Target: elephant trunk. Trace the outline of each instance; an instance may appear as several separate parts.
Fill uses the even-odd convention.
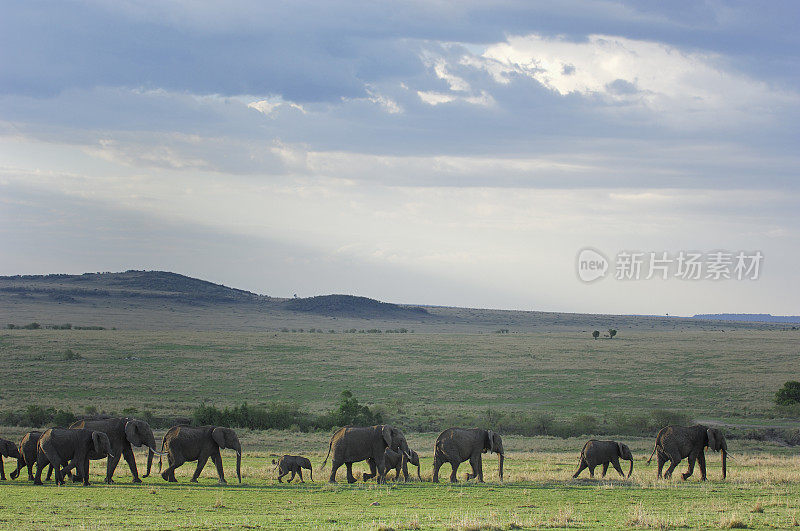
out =
[[[151,448],[149,448],[148,451],[147,465],[146,474],[142,477],[147,477],[150,475],[154,454],[154,450]]]
[[[420,475],[420,470],[421,466],[419,465],[417,465],[417,473],[419,481],[422,482],[421,473]]]
[[[722,456],[722,478],[726,480],[726,465],[727,451],[724,447],[721,452]]]
[[[629,471],[627,475],[628,479],[631,475],[633,470],[634,463],[634,460],[631,456],[630,462],[630,466]]]
[[[503,472],[504,458],[504,454],[502,453],[498,453],[499,459],[499,478],[502,482],[503,478]]]
[[[237,443],[235,450],[237,455],[236,465],[236,469],[237,477],[240,484],[241,482],[241,447],[238,443],[238,440]]]

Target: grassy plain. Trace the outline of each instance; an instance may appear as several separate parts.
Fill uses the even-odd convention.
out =
[[[313,412],[330,410],[342,389],[351,389],[362,403],[381,406],[392,421],[404,426],[419,418],[448,422],[464,415],[491,417],[490,411],[541,412],[568,419],[589,413],[602,420],[657,409],[683,411],[698,419],[742,425],[797,425],[792,420],[775,418],[771,398],[784,381],[796,378],[800,332],[787,330],[623,330],[615,340],[595,340],[579,331],[490,334],[374,334],[121,330],[5,330],[0,333],[0,411],[22,411],[30,404],[68,409],[79,415],[89,406],[117,414],[127,409],[167,416],[188,416],[202,400],[219,407],[276,400],[294,402]],[[571,479],[584,438],[504,437],[507,454],[505,483],[497,482],[495,458],[484,456],[488,483],[431,484],[430,477],[434,433],[407,432],[410,444],[422,455],[424,483],[346,486],[325,484],[327,477],[320,469],[329,434],[239,430],[245,450],[242,486],[232,482],[233,456],[225,455],[228,487],[217,487],[212,466],[207,466],[198,486],[187,483],[195,465],[189,463],[178,470],[179,485],[166,484],[157,474],[134,487],[124,464],[117,469],[115,486],[101,484],[104,460],[93,463],[93,486],[37,487],[22,479],[0,483],[0,527],[45,528],[61,525],[83,528],[204,528],[208,527],[417,529],[432,528],[477,529],[632,527],[657,529],[711,527],[785,528],[796,526],[800,517],[800,460],[795,449],[761,441],[730,440],[729,480],[720,482],[719,455],[709,455],[709,482],[655,481],[655,464],[644,465],[653,439],[626,438],[637,458],[633,478],[622,481],[613,471],[605,480]],[[271,457],[285,453],[301,453],[313,458],[316,483],[280,485],[273,478]],[[24,427],[0,427],[0,437],[17,440]],[[440,477],[446,481],[450,470],[445,466]]]
[[[611,340],[595,340],[580,332],[509,334],[350,334],[151,331],[9,330],[0,333],[0,381],[11,383],[0,390],[0,410],[22,411],[28,404],[65,408],[79,414],[88,406],[117,413],[129,407],[162,415],[186,416],[202,401],[218,407],[277,400],[297,403],[310,412],[331,409],[341,391],[349,388],[362,403],[382,406],[395,422],[494,411],[546,412],[565,418],[588,413],[602,419],[617,415],[660,409],[686,411],[696,418],[748,423],[773,422],[772,397],[785,381],[797,378],[800,332],[780,330],[700,331],[628,331]],[[67,349],[82,358],[65,361]]]
[[[156,475],[144,479],[144,485],[131,485],[126,466],[118,468],[115,485],[101,484],[105,461],[92,462],[93,486],[35,487],[26,480],[8,481],[0,486],[0,527],[48,528],[55,524],[81,528],[138,527],[152,529],[191,528],[241,528],[484,529],[633,527],[647,529],[696,528],[791,528],[800,521],[800,458],[793,451],[763,443],[735,442],[730,446],[737,459],[730,463],[728,481],[720,481],[719,455],[709,455],[709,481],[655,480],[655,463],[647,466],[642,459],[649,454],[651,439],[630,440],[637,460],[631,479],[620,479],[613,470],[605,479],[572,478],[582,439],[506,437],[507,454],[505,482],[497,482],[496,459],[486,456],[484,462],[487,484],[447,483],[448,467],[443,468],[439,484],[429,483],[434,433],[410,435],[411,446],[420,449],[424,482],[347,485],[340,470],[338,485],[326,485],[328,469],[319,470],[328,436],[324,434],[290,434],[279,432],[243,432],[244,451],[242,484],[235,483],[233,455],[224,455],[228,486],[218,487],[213,467],[207,466],[198,485],[188,483],[194,464],[187,464],[177,470],[178,484],[168,484]],[[315,466],[315,482],[289,485],[276,483],[270,458],[289,449],[310,455]],[[141,471],[144,464],[142,451],[137,454]],[[461,480],[467,469],[460,468]]]

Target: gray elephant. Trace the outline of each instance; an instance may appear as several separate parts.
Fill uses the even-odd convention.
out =
[[[225,427],[209,426],[194,427],[188,426],[174,426],[164,435],[162,443],[162,453],[166,453],[170,466],[161,473],[163,479],[170,482],[177,482],[173,471],[188,461],[197,461],[197,466],[191,481],[196,483],[209,457],[216,467],[219,484],[227,484],[224,475],[220,450],[228,448],[234,450],[237,456],[236,471],[239,483],[241,483],[241,446],[237,435],[234,430]],[[161,471],[161,457],[158,464]]]
[[[688,458],[688,470],[681,476],[686,481],[692,474],[696,460],[701,470],[701,480],[706,481],[706,466],[704,450],[707,446],[714,451],[721,451],[722,461],[722,479],[726,479],[726,459],[728,451],[725,438],[720,430],[700,425],[688,426],[668,426],[659,431],[656,440],[653,451],[647,463],[651,462],[653,455],[657,454],[658,468],[657,477],[662,478],[662,470],[666,461],[670,461],[670,465],[663,477],[669,479],[674,470],[682,459]]]
[[[37,471],[34,481],[35,485],[42,485],[41,476],[44,466],[51,464],[55,471],[56,484],[64,485],[64,474],[75,467],[83,480],[83,485],[89,485],[88,479],[90,455],[113,457],[111,446],[108,436],[103,432],[87,429],[70,429],[52,428],[45,431],[38,440]],[[67,467],[63,471],[62,467]]]
[[[114,457],[107,460],[106,483],[113,483],[112,477],[121,457],[125,459],[130,469],[133,478],[132,483],[141,483],[132,447],[139,447],[143,445],[148,448],[147,471],[143,477],[149,476],[154,455],[162,455],[156,448],[155,438],[151,428],[147,422],[135,419],[99,416],[76,421],[68,427],[72,428],[86,428],[106,433],[110,440]],[[76,475],[76,480],[80,478]]]
[[[594,477],[594,470],[596,466],[602,465],[602,470],[601,477],[605,477],[610,462],[621,476],[625,477],[619,462],[620,459],[629,460],[630,466],[627,478],[630,477],[633,470],[633,457],[630,448],[626,445],[622,443],[614,441],[604,441],[592,439],[586,442],[582,450],[579,461],[579,469],[574,473],[573,478],[577,478],[581,471],[589,467],[590,477]]]
[[[3,458],[13,458],[19,460],[21,456],[16,444],[8,440],[0,438],[0,480],[6,480],[6,477],[4,467]],[[12,479],[16,478],[12,475]]]
[[[349,426],[341,428],[332,435],[329,445],[329,451],[322,465],[323,469],[329,457],[333,454],[331,474],[328,481],[334,484],[337,470],[343,463],[346,467],[348,483],[354,483],[356,480],[352,473],[352,463],[372,459],[377,469],[378,483],[385,483],[386,465],[384,452],[386,448],[393,448],[409,457],[410,451],[402,431],[397,428],[387,425],[378,425],[369,427],[355,427]]]
[[[407,482],[409,478],[408,467],[408,462],[417,467],[417,476],[421,482],[419,455],[413,450],[409,450],[410,454],[410,458],[403,454],[395,451],[390,448],[386,448],[384,452],[387,471],[394,469],[396,473],[394,479],[397,480],[402,469],[404,477],[404,481]],[[367,461],[370,467],[370,473],[364,473],[362,479],[366,481],[376,476],[377,474],[375,463],[370,458]]]
[[[449,463],[452,468],[450,482],[457,482],[457,469],[462,462],[469,460],[472,468],[472,473],[467,475],[467,480],[477,477],[479,482],[483,482],[482,459],[482,453],[489,452],[496,452],[499,457],[499,477],[502,482],[503,476],[504,453],[502,440],[500,435],[490,430],[477,429],[449,428],[440,434],[437,438],[434,449],[433,476],[433,482],[438,482],[439,469],[445,463]]]
[[[34,481],[33,468],[37,461],[38,442],[42,434],[42,431],[34,430],[24,434],[18,445],[18,449],[19,455],[16,469],[10,473],[11,479],[16,479],[24,467],[27,468],[29,480]],[[49,481],[52,475],[52,466],[48,464],[48,470],[46,479]]]
[[[277,461],[273,459],[272,463],[276,465],[279,473],[277,480],[282,483],[282,477],[291,472],[291,477],[286,481],[290,483],[298,474],[301,483],[303,482],[302,469],[306,469],[309,470],[311,480],[313,481],[313,472],[312,465],[309,459],[301,456],[288,455],[284,455]]]

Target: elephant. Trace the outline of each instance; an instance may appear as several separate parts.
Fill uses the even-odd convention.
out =
[[[396,473],[394,480],[398,479],[400,474],[401,468],[404,475],[404,481],[407,482],[409,478],[408,467],[408,462],[417,467],[417,474],[420,481],[421,481],[419,456],[414,450],[410,450],[410,458],[387,447],[384,452],[387,472],[394,469]],[[367,461],[370,466],[370,473],[363,474],[362,479],[366,481],[377,475],[375,464],[370,457]]]
[[[386,466],[384,450],[388,447],[395,449],[407,456],[411,455],[410,450],[402,431],[397,428],[387,425],[376,425],[369,427],[358,427],[348,426],[340,428],[332,435],[329,445],[329,450],[322,467],[322,469],[333,452],[332,467],[329,482],[336,483],[335,477],[338,469],[342,464],[346,465],[348,483],[353,484],[356,480],[352,473],[352,463],[372,459],[377,469],[378,483],[385,483]]]
[[[163,479],[170,482],[177,482],[173,471],[187,461],[197,461],[197,467],[190,482],[197,482],[199,476],[209,457],[215,465],[217,470],[219,484],[227,484],[224,475],[220,450],[228,448],[234,450],[237,456],[236,471],[239,483],[241,483],[241,446],[237,435],[234,430],[225,427],[209,426],[194,427],[182,425],[170,428],[164,436],[162,443],[162,453],[166,453],[169,463],[169,467],[161,473]],[[159,472],[162,465],[161,458],[159,458]]]
[[[6,478],[3,461],[3,457],[14,458],[18,460],[21,458],[20,453],[16,445],[12,442],[8,440],[0,438],[0,480],[6,480]],[[11,478],[14,479],[15,475]]]
[[[590,477],[594,477],[594,470],[597,465],[603,465],[601,477],[605,477],[610,462],[617,471],[623,478],[625,476],[620,466],[619,459],[630,460],[630,466],[627,478],[632,474],[634,461],[630,448],[625,444],[614,441],[604,441],[592,439],[586,442],[582,450],[579,460],[579,469],[574,473],[573,478],[577,478],[581,471],[588,467],[590,472]]]
[[[41,475],[45,465],[51,464],[55,470],[55,476],[56,484],[64,485],[64,474],[75,467],[83,480],[83,485],[89,485],[88,476],[90,455],[114,458],[110,441],[106,433],[89,429],[70,429],[52,428],[45,431],[38,440],[37,469],[34,484],[42,486]],[[62,466],[66,466],[66,470],[62,470]]]
[[[273,459],[272,463],[276,465],[279,473],[278,477],[278,481],[282,483],[282,477],[291,472],[291,477],[286,481],[290,483],[294,479],[296,474],[299,475],[300,483],[304,482],[302,475],[302,469],[306,469],[310,471],[310,478],[313,482],[313,472],[312,465],[309,459],[301,456],[284,455],[277,461]]]
[[[17,468],[9,474],[12,479],[16,479],[19,475],[23,467],[27,467],[28,475],[29,480],[34,481],[33,467],[37,460],[38,442],[42,434],[41,431],[36,430],[25,433],[18,444],[18,450],[19,454]],[[52,475],[52,465],[48,465],[47,480],[50,480]]]
[[[657,436],[653,451],[647,463],[651,462],[653,455],[657,453],[658,468],[657,477],[661,479],[663,466],[668,461],[672,462],[662,477],[669,479],[672,473],[682,459],[688,458],[688,470],[681,476],[686,481],[693,473],[695,461],[699,464],[701,473],[701,480],[706,481],[706,465],[704,451],[705,447],[709,447],[714,451],[721,451],[722,463],[722,479],[726,479],[726,460],[728,452],[726,439],[719,429],[711,428],[701,425],[694,425],[689,427],[677,426],[668,426],[660,430]]]
[[[86,428],[106,433],[111,443],[114,457],[108,459],[105,483],[113,483],[112,477],[121,457],[125,459],[130,469],[133,478],[132,483],[141,483],[132,447],[139,447],[143,445],[148,448],[147,471],[143,477],[149,477],[154,455],[162,455],[156,448],[155,438],[151,428],[147,422],[135,419],[100,416],[79,420],[68,426],[72,429],[77,428]]]
[[[434,449],[433,476],[433,482],[438,483],[439,468],[445,463],[450,463],[452,470],[450,478],[450,482],[457,482],[457,469],[462,462],[469,460],[472,468],[472,473],[467,475],[467,480],[477,477],[479,482],[483,482],[482,459],[481,453],[494,452],[499,455],[499,479],[503,480],[504,449],[500,435],[490,430],[479,429],[449,428],[441,433],[437,438]]]

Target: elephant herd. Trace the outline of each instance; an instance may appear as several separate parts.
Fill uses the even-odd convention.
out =
[[[167,457],[168,467],[160,474],[165,481],[176,482],[175,470],[187,461],[198,462],[191,481],[196,482],[209,458],[215,466],[220,484],[226,484],[220,450],[231,449],[236,452],[236,475],[241,484],[241,445],[235,432],[230,428],[210,426],[174,426],[163,437],[160,452],[156,447],[155,438],[149,424],[140,420],[102,416],[78,421],[68,427],[29,432],[16,444],[0,438],[0,478],[6,480],[2,457],[17,458],[17,467],[9,476],[15,480],[26,466],[29,479],[41,486],[43,469],[48,468],[47,480],[55,472],[55,484],[63,484],[66,474],[88,486],[89,460],[107,457],[105,482],[110,483],[120,458],[124,458],[130,468],[134,483],[141,483],[132,448],[144,446],[148,448],[146,477],[150,475],[154,455],[158,455],[161,472],[163,455]],[[385,483],[388,471],[395,470],[395,479],[403,472],[405,481],[409,478],[407,463],[417,466],[417,476],[421,481],[419,455],[410,448],[401,430],[388,424],[368,427],[345,426],[331,436],[328,452],[322,467],[331,459],[329,482],[335,483],[337,470],[344,464],[348,483],[357,482],[351,468],[355,462],[366,461],[371,472],[363,474],[363,481],[376,477],[378,483]],[[719,429],[696,425],[687,427],[667,426],[659,432],[648,463],[657,456],[658,477],[670,478],[679,461],[688,459],[688,470],[681,475],[684,480],[692,475],[695,463],[699,466],[702,480],[706,479],[705,447],[722,453],[722,478],[726,477],[727,442]],[[469,461],[471,469],[466,478],[483,482],[482,453],[497,453],[499,460],[499,479],[503,480],[504,448],[500,435],[490,430],[479,429],[449,428],[438,436],[434,445],[432,481],[437,482],[441,466],[447,462],[451,467],[450,482],[457,482],[457,471],[461,463]],[[596,466],[602,466],[603,478],[610,464],[624,477],[619,460],[630,460],[629,478],[633,470],[633,456],[629,447],[623,443],[591,439],[582,448],[575,478],[587,467],[593,478]],[[278,471],[278,481],[291,472],[290,482],[297,476],[303,481],[302,470],[308,470],[313,481],[312,463],[303,456],[284,455],[277,461],[272,461]],[[664,473],[663,468],[668,461],[670,465]]]

